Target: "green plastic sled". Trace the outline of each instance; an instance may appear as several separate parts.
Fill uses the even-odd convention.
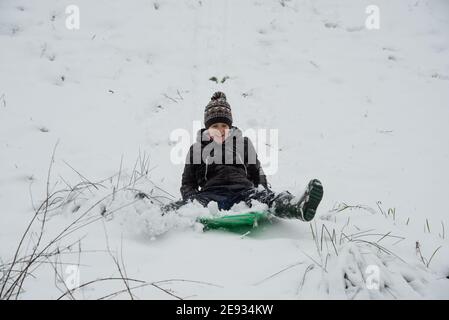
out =
[[[250,212],[241,214],[220,216],[218,217],[199,217],[197,221],[204,225],[204,230],[219,229],[228,230],[226,231],[242,232],[249,231],[269,221],[271,213],[264,211],[254,211]]]

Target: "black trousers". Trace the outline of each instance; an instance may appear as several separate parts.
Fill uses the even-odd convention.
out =
[[[196,200],[205,207],[212,201],[217,202],[219,210],[228,210],[235,204],[243,201],[251,208],[251,200],[255,200],[267,204],[274,215],[284,218],[301,218],[299,211],[298,205],[290,201],[295,197],[288,191],[284,191],[279,193],[275,193],[269,189],[260,190],[256,188],[236,189],[231,189],[225,186],[210,187],[206,190],[198,192],[192,195],[187,199],[172,202],[166,205],[161,208],[164,213],[178,209],[184,205],[194,200]]]

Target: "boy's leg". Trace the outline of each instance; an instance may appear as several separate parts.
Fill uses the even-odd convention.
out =
[[[270,190],[263,190],[261,191],[255,190],[247,196],[245,202],[250,206],[251,200],[256,200],[263,203],[267,204],[269,208],[271,208],[274,214],[279,217],[286,218],[301,218],[297,208],[289,202],[295,197],[288,191],[284,191],[279,193],[275,193]]]
[[[276,194],[268,190],[258,191],[254,191],[248,194],[246,201],[248,204],[253,199],[260,201],[258,202],[266,203],[272,210],[276,216],[284,218],[297,218],[303,221],[311,221],[314,217],[316,213],[316,210],[323,196],[323,188],[319,180],[313,179],[315,180],[310,181],[303,195],[297,200],[293,199],[296,198],[288,191],[281,192]]]
[[[161,210],[164,214],[168,212],[176,210],[188,203],[194,201],[192,200],[196,200],[205,207],[207,207],[208,203],[215,200],[218,204],[219,209],[223,209],[227,210],[228,199],[226,195],[222,193],[222,194],[218,191],[201,191],[191,196],[187,199],[178,200],[178,201],[171,202],[161,207]]]
[[[165,205],[161,206],[162,215],[163,215],[171,211],[175,211],[183,206],[189,202],[189,200],[184,200],[180,199],[182,200],[173,201]]]
[[[287,191],[280,194],[273,202],[274,209],[277,216],[291,218],[298,218],[303,221],[311,221],[315,216],[317,208],[323,197],[323,188],[321,182],[316,179],[310,181],[304,193],[297,201],[293,195]]]
[[[323,188],[319,180],[314,179],[310,181],[304,193],[298,200],[288,191],[284,191],[277,194],[268,189],[260,190],[254,189],[245,190],[229,195],[228,191],[223,192],[211,191],[201,191],[186,200],[180,200],[173,202],[161,207],[162,212],[166,213],[170,211],[176,210],[190,201],[196,200],[201,204],[206,207],[210,201],[216,201],[220,210],[229,210],[232,205],[241,201],[245,201],[249,207],[252,199],[268,205],[276,216],[284,218],[296,218],[307,222],[312,220],[316,214],[316,210],[323,196]]]
[[[175,201],[169,203],[161,207],[162,212],[165,213],[176,210],[188,203],[194,200],[196,200],[205,207],[207,206],[209,202],[213,201],[217,202],[219,210],[228,210],[235,204],[244,201],[250,206],[250,199],[256,199],[261,202],[267,203],[274,197],[274,193],[270,191],[268,192],[258,192],[257,189],[241,189],[231,190],[224,187],[216,187],[204,191],[200,191],[192,195],[187,199]]]
[[[184,200],[180,199],[182,200],[178,200],[170,202],[167,204],[161,206],[160,208],[162,212],[162,215],[171,211],[173,211],[188,203],[188,200]],[[140,192],[136,194],[135,198],[138,199],[145,199],[143,198],[151,199],[151,197],[147,194],[143,192]]]

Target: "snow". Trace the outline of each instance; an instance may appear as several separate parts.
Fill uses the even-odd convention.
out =
[[[137,0],[125,4],[119,1],[5,1],[0,2],[0,178],[0,263],[10,262],[34,211],[46,197],[49,166],[55,149],[54,161],[50,173],[49,191],[57,191],[84,181],[79,193],[63,192],[64,205],[50,212],[40,248],[78,218],[87,224],[54,244],[53,248],[76,243],[64,253],[50,257],[63,277],[69,277],[67,266],[79,266],[80,284],[104,277],[121,277],[113,257],[125,266],[128,278],[156,284],[179,297],[190,299],[254,298],[293,299],[447,299],[449,295],[449,264],[446,193],[449,188],[449,135],[447,121],[449,117],[448,2],[443,0],[375,1],[380,10],[380,30],[365,29],[366,10],[371,1],[313,1]],[[176,214],[160,215],[157,204],[146,198],[137,200],[131,186],[165,202],[178,198],[183,165],[170,162],[171,149],[178,144],[170,140],[170,133],[179,128],[191,133],[191,144],[196,137],[196,126],[213,91],[225,91],[237,126],[242,129],[279,129],[278,171],[267,178],[275,191],[288,190],[298,196],[311,178],[320,178],[326,191],[316,219],[311,223],[278,219],[266,228],[245,235],[222,232],[204,232],[195,219],[198,215],[219,214],[216,208],[191,204]],[[22,299],[58,298],[65,289],[51,263],[43,263],[24,281]],[[96,299],[125,288],[123,281],[108,280],[74,291],[74,298]],[[154,286],[148,285],[133,290],[134,298],[153,299],[176,298]],[[68,30],[65,25],[67,5],[80,7],[80,30]],[[21,254],[29,253],[38,237],[27,238]],[[369,289],[370,279],[378,270],[378,289]],[[150,171],[136,182],[135,165],[140,172]],[[223,84],[210,81],[210,77],[228,78]],[[130,298],[127,290],[112,298]],[[238,204],[230,213],[245,210]],[[41,224],[37,221],[32,230],[37,233]]]

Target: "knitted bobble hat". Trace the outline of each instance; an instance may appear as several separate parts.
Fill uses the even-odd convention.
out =
[[[229,104],[226,99],[226,95],[222,92],[215,92],[212,96],[210,101],[205,108],[204,119],[205,127],[208,128],[215,123],[219,123],[220,122],[228,124],[229,127],[232,127],[232,121],[233,123],[231,108]]]

